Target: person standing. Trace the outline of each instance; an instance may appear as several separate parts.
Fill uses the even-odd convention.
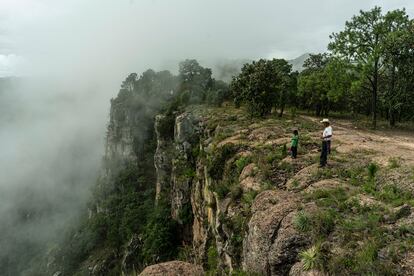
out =
[[[294,159],[298,158],[297,157],[298,140],[299,138],[298,134],[298,130],[294,130],[293,133],[293,135],[291,141],[291,149],[290,147],[291,157]]]
[[[331,128],[329,119],[324,118],[321,122],[324,126],[325,127],[322,135],[322,147],[320,159],[320,166],[318,167],[325,167],[327,163],[327,158],[330,153],[331,142],[332,136],[332,126]]]

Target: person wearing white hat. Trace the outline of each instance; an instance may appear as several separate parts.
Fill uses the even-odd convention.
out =
[[[321,121],[320,122],[324,124],[325,128],[322,135],[322,147],[320,159],[320,167],[325,167],[327,163],[327,158],[328,154],[330,154],[331,141],[332,137],[332,126],[331,128],[329,119],[325,118]]]

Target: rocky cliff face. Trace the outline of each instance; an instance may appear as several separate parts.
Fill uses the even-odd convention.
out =
[[[105,146],[105,161],[113,163],[117,162],[123,164],[130,162],[136,161],[137,157],[134,151],[134,126],[137,125],[137,120],[139,120],[134,112],[126,107],[124,102],[118,102],[114,99],[111,104],[110,115]],[[107,166],[108,170],[111,166]]]
[[[271,275],[280,275],[287,274],[290,268],[297,260],[298,252],[310,242],[293,228],[292,220],[297,211],[299,198],[287,192],[266,191],[259,194],[253,203],[253,198],[261,189],[263,177],[254,163],[250,163],[252,152],[245,146],[239,144],[234,138],[218,142],[217,137],[221,136],[224,130],[218,125],[209,128],[209,118],[197,112],[185,112],[176,116],[173,139],[169,142],[160,136],[160,121],[166,118],[162,116],[157,117],[156,129],[158,145],[155,157],[155,166],[157,170],[157,198],[161,198],[162,191],[166,192],[170,201],[172,216],[186,229],[184,239],[193,249],[193,260],[197,263],[205,266],[209,259],[215,258],[219,268],[216,273],[243,269],[252,272]],[[250,160],[242,167],[238,168],[233,164]],[[235,181],[225,195],[222,190],[228,187],[230,181]]]

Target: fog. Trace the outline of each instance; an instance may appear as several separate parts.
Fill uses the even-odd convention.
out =
[[[20,241],[19,246],[31,243],[45,244],[64,229],[69,218],[74,217],[88,199],[90,187],[94,184],[103,153],[105,128],[108,118],[110,98],[116,96],[121,81],[131,72],[140,73],[148,68],[177,70],[177,63],[184,58],[197,58],[203,65],[212,66],[231,60],[277,57],[292,59],[304,53],[325,51],[330,33],[341,29],[345,21],[362,9],[367,9],[377,5],[383,6],[385,10],[405,7],[410,15],[414,15],[414,4],[408,0],[369,1],[329,0],[303,1],[261,0],[257,1],[239,0],[134,0],[0,0],[0,76],[19,76],[11,87],[0,88],[0,205],[1,245],[0,260],[17,249],[16,240]]]

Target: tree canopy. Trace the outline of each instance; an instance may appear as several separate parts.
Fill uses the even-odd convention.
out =
[[[246,104],[249,112],[253,116],[264,116],[270,113],[273,106],[279,106],[282,114],[289,94],[296,86],[294,81],[292,81],[292,67],[286,60],[280,59],[267,60],[261,59],[260,60],[245,64],[242,68],[241,73],[237,76],[234,77],[230,85],[236,105]]]
[[[409,40],[409,36],[403,34],[409,32],[412,24],[404,10],[396,10],[383,14],[380,7],[376,7],[369,11],[360,11],[360,13],[345,23],[345,29],[339,33],[335,33],[331,35],[332,42],[327,46],[333,55],[348,61],[354,65],[354,69],[358,76],[358,81],[360,89],[368,89],[371,94],[371,110],[373,127],[376,127],[378,108],[378,100],[380,93],[387,94],[386,87],[391,90],[395,89],[394,83],[390,87],[385,83],[389,74],[397,68],[392,64],[393,56],[399,56],[398,50],[392,46],[396,42],[396,38]],[[399,105],[395,105],[392,101],[387,101],[388,109],[387,117],[392,116]],[[396,81],[393,76],[388,84]],[[403,40],[398,42],[404,44]],[[408,48],[412,47],[412,43]]]

